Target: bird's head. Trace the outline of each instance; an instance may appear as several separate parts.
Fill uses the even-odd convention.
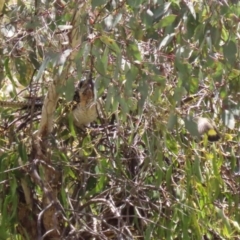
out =
[[[83,80],[79,82],[78,86],[75,91],[75,93],[73,99],[75,102],[88,105],[87,104],[92,102],[95,101],[96,97],[95,86],[94,82],[90,79],[91,80]]]

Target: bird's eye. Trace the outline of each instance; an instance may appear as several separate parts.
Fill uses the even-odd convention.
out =
[[[81,80],[79,83],[79,86],[77,86],[81,89],[83,86],[85,82],[85,80]]]
[[[73,101],[80,102],[80,96],[78,90],[76,90],[73,97]]]

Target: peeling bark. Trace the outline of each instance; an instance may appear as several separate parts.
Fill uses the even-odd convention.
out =
[[[68,74],[71,64],[71,60],[68,59],[73,59],[77,48],[81,43],[81,35],[79,27],[80,19],[84,11],[81,9],[87,4],[85,3],[78,6],[73,16],[72,25],[73,23],[73,30],[71,33],[70,41],[71,49],[66,50],[60,55],[55,67],[56,73],[52,83],[51,83],[43,105],[40,126],[38,131],[35,137],[33,150],[35,154],[33,159],[40,159],[45,161],[48,166],[52,166],[51,156],[51,152],[49,148],[48,139],[49,134],[52,132],[54,120],[54,115],[59,97],[57,89],[65,85],[68,78]],[[43,166],[44,172],[44,179],[39,179],[36,171],[31,172],[31,177],[35,179],[35,183],[39,184],[43,191],[42,211],[39,214],[39,222],[42,222],[45,232],[40,234],[41,228],[38,228],[38,237],[39,239],[45,234],[45,239],[58,239],[61,235],[61,227],[63,223],[63,216],[64,214],[63,209],[60,205],[58,199],[61,183],[61,172],[52,167],[50,168]]]

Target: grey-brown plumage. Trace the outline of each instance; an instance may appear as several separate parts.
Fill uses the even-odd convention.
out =
[[[208,138],[209,141],[218,141],[220,138],[220,133],[219,133],[215,124],[213,121],[207,118],[201,117],[196,117],[195,120],[197,124],[197,128],[199,135],[203,135],[206,134]]]
[[[88,81],[86,80],[81,82],[76,90],[74,95],[73,100],[77,103],[72,110],[74,123],[77,127],[81,127],[89,124],[94,121],[95,121],[98,116],[97,109],[97,103],[94,89],[94,85],[92,81]]]

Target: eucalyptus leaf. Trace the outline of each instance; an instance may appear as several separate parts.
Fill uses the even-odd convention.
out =
[[[106,0],[92,0],[92,4],[91,2],[92,6],[93,9],[99,6],[106,4],[108,1]]]
[[[161,42],[159,46],[159,50],[160,50],[168,45],[173,39],[175,35],[175,33],[170,33],[172,34],[167,34]]]
[[[236,60],[237,49],[236,44],[232,41],[229,42],[223,46],[223,50],[224,56],[229,62],[230,64],[234,64]]]

